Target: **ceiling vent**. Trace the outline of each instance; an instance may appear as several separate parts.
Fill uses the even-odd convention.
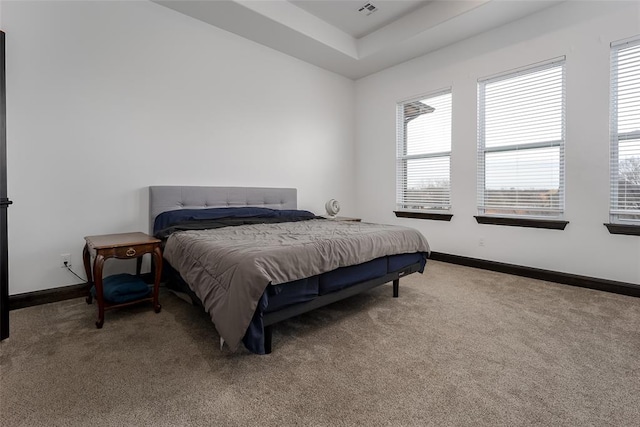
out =
[[[358,9],[359,12],[364,14],[368,16],[377,11],[378,9],[376,6],[369,2],[365,4],[365,5]]]

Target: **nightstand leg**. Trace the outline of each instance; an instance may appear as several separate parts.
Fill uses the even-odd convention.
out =
[[[155,268],[154,277],[153,302],[154,311],[158,314],[161,310],[161,306],[159,302],[159,285],[161,277],[162,269],[162,253],[159,247],[156,247],[153,252],[153,264]]]
[[[103,255],[97,254],[94,263],[94,273],[96,292],[96,297],[98,305],[98,319],[96,322],[96,327],[99,329],[103,327],[104,321],[104,301],[103,290],[102,275],[103,271],[104,259]]]
[[[83,262],[86,275],[87,279],[87,295],[86,300],[87,304],[92,304],[92,300],[93,300],[91,292],[91,288],[93,284],[92,273],[91,274],[90,252],[86,243],[83,250]]]

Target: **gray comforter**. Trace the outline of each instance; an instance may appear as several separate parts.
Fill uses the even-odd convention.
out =
[[[179,273],[203,303],[221,337],[225,340],[233,351],[238,347],[249,325],[261,295],[269,284],[280,284],[320,274],[342,267],[363,263],[379,257],[405,253],[428,252],[429,246],[423,235],[411,228],[387,225],[315,219],[307,221],[270,224],[247,225],[209,230],[199,230],[178,232],[171,235],[166,242],[164,256]]]

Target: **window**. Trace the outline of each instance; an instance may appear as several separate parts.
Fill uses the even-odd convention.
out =
[[[630,225],[640,225],[640,37],[635,40],[612,44],[611,55],[611,154],[610,158],[611,186],[610,219],[612,223],[626,223]]]
[[[564,57],[497,76],[478,80],[478,209],[480,215],[551,219],[562,218],[564,207],[564,154],[565,132],[565,82]]]
[[[399,103],[397,107],[397,210],[402,211],[412,211],[438,213],[448,213],[451,207],[450,194],[450,166],[452,119],[452,98],[451,89],[430,95],[419,97]]]

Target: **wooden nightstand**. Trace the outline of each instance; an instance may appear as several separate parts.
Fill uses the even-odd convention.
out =
[[[91,236],[85,237],[86,242],[83,252],[83,260],[88,282],[89,294],[86,300],[88,304],[92,303],[91,285],[96,287],[96,297],[98,305],[98,319],[96,323],[96,328],[102,328],[104,321],[104,310],[131,305],[144,301],[151,301],[155,312],[159,313],[161,309],[158,299],[159,287],[162,265],[161,241],[141,232]],[[102,275],[105,260],[110,258],[125,259],[137,259],[136,274],[140,275],[142,256],[148,253],[152,254],[154,269],[154,286],[150,297],[143,298],[118,304],[105,301]],[[96,254],[92,270],[91,264],[91,254]]]
[[[361,218],[343,217],[337,216],[333,217],[327,216],[326,215],[322,217],[325,218],[329,220],[338,221],[358,222],[361,222]]]

